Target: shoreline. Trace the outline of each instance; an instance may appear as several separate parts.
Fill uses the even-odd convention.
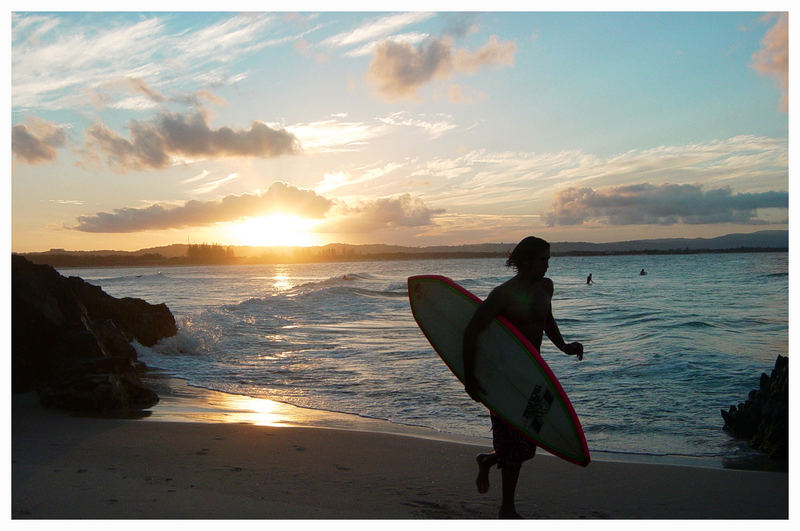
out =
[[[397,423],[387,420],[334,411],[303,407],[266,398],[254,398],[249,396],[224,392],[189,384],[186,379],[172,375],[165,371],[151,367],[140,377],[145,384],[159,394],[160,401],[139,420],[153,422],[171,422],[252,424],[259,426],[331,429],[396,435],[483,447],[491,447],[491,439],[444,433],[431,428]]]
[[[35,394],[12,395],[12,519],[88,518],[119,519],[187,518],[332,519],[495,519],[499,502],[500,473],[493,469],[489,494],[478,494],[475,488],[475,449],[472,445],[391,434],[328,428],[279,426],[232,422],[167,422],[79,417],[40,406]],[[785,519],[789,517],[788,473],[594,461],[585,469],[542,453],[524,466],[517,493],[517,508],[525,517],[545,519],[709,519]]]
[[[160,400],[141,420],[155,422],[238,423],[279,427],[303,427],[387,434],[468,445],[489,452],[492,446],[491,434],[488,425],[486,437],[479,437],[442,432],[433,428],[396,423],[389,420],[366,417],[348,413],[302,407],[265,398],[257,398],[219,391],[189,384],[186,379],[172,375],[161,369],[151,367],[141,377],[144,383],[159,394]],[[785,463],[774,462],[766,456],[753,450],[738,458],[719,456],[693,456],[669,454],[647,454],[594,450],[590,449],[592,461],[721,469],[787,472]],[[552,456],[543,450],[540,455]]]

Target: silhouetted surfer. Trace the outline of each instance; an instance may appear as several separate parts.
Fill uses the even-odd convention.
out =
[[[647,275],[647,273],[644,268],[642,269],[641,270],[639,274],[641,276]]]
[[[588,285],[594,284],[593,283],[592,274],[590,273],[587,278],[586,283]]]
[[[550,245],[545,240],[531,236],[524,239],[514,248],[506,263],[507,267],[515,267],[517,275],[494,289],[479,307],[466,328],[463,341],[464,374],[467,392],[473,400],[479,401],[477,392],[483,391],[474,379],[474,362],[478,336],[496,316],[503,315],[508,319],[540,350],[544,333],[564,353],[577,356],[580,361],[583,357],[583,346],[580,342],[566,343],[562,337],[557,324],[552,315],[551,301],[553,294],[553,281],[544,276],[548,268],[550,255]],[[477,456],[479,472],[476,482],[479,492],[487,492],[489,488],[489,471],[496,463],[502,474],[502,503],[499,514],[500,518],[521,518],[515,509],[515,491],[522,463],[535,456],[536,444],[507,424],[499,417],[491,413],[494,452]]]

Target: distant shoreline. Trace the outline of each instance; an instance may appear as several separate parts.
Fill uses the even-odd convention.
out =
[[[132,255],[128,254],[116,254],[26,253],[18,253],[35,263],[50,265],[54,267],[129,267],[133,266],[150,267],[157,266],[162,267],[208,265],[251,265],[274,264],[355,262],[402,260],[501,258],[507,257],[507,252],[451,252],[443,251],[396,252],[382,253],[310,255],[306,253],[295,253],[290,252],[276,252],[259,256],[226,257],[222,259],[210,259],[182,257],[168,257],[158,254]],[[577,257],[619,256],[636,255],[676,255],[789,252],[787,247],[770,248],[766,247],[738,247],[725,249],[667,249],[580,251],[552,252],[552,256]]]

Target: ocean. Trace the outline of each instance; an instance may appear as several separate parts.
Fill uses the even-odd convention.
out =
[[[419,274],[440,274],[452,278],[482,298],[513,274],[501,258],[352,262],[277,265],[62,269],[62,275],[78,276],[117,297],[139,297],[151,303],[166,303],[178,322],[179,334],[150,348],[135,344],[141,361],[194,386],[237,395],[268,399],[314,410],[344,413],[392,423],[398,427],[421,427],[450,437],[490,441],[489,417],[484,407],[472,401],[426,340],[410,313],[405,278]],[[757,388],[761,372],[770,372],[778,355],[788,355],[788,253],[745,253],[737,254],[645,255],[552,258],[547,276],[554,281],[553,313],[566,340],[584,343],[584,361],[562,354],[545,338],[541,352],[569,396],[583,426],[592,455],[633,460],[686,462],[714,466],[731,466],[750,460],[756,454],[724,432],[720,410],[744,401],[751,389]],[[590,272],[595,284],[585,284]]]

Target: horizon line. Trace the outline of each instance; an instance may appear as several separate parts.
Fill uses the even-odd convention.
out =
[[[93,253],[102,252],[131,253],[180,246],[188,247],[196,245],[219,246],[225,248],[241,248],[271,250],[310,249],[337,246],[359,247],[382,246],[415,249],[440,248],[452,248],[474,246],[505,245],[515,245],[519,242],[509,242],[497,241],[493,242],[465,243],[461,244],[408,245],[387,243],[361,243],[357,244],[340,242],[314,245],[277,245],[269,246],[226,244],[216,242],[188,243],[174,243],[141,248],[133,250],[113,249],[77,249],[51,248],[47,250],[31,251],[11,250],[12,254],[41,254],[62,251],[68,253]],[[573,241],[568,240],[558,241],[548,241],[551,245],[564,244],[606,245],[639,242],[653,242],[675,240],[695,241],[700,240],[712,240],[734,236],[744,236],[763,233],[789,232],[788,228],[755,231],[751,232],[735,232],[713,237],[681,237],[647,238],[609,241],[605,242]]]

